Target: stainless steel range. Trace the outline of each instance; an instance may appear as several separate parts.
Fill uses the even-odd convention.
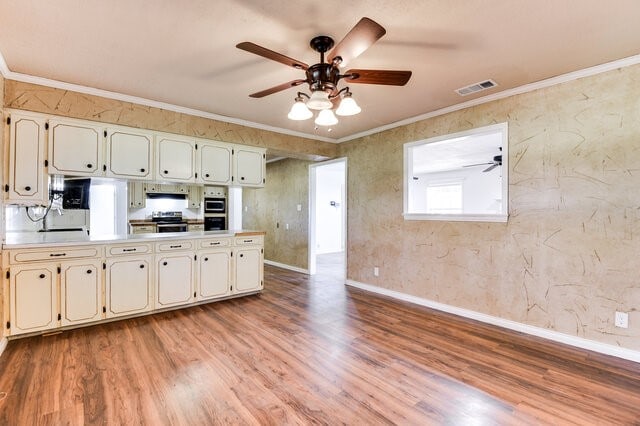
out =
[[[152,221],[156,223],[157,231],[158,233],[175,232],[186,232],[188,228],[187,222],[182,218],[182,212],[178,211],[174,211],[164,212],[156,211],[152,213]]]

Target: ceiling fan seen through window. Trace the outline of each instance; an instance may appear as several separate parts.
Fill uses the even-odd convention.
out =
[[[337,106],[335,114],[345,116],[358,114],[361,110],[354,99],[348,85],[339,90],[338,83],[343,80],[356,84],[371,84],[401,86],[405,85],[412,75],[412,71],[352,69],[341,75],[340,69],[365,51],[386,33],[384,27],[364,16],[337,45],[331,37],[322,35],[313,38],[310,42],[311,48],[320,54],[320,62],[310,66],[305,63],[250,42],[242,42],[235,46],[240,49],[306,72],[305,78],[294,80],[248,95],[253,98],[261,98],[307,82],[311,95],[299,91],[287,118],[294,120],[306,120],[313,116],[312,110],[320,111],[314,122],[318,125],[329,126],[337,124],[338,120],[332,109]],[[325,53],[333,48],[327,57],[329,61],[325,62]]]

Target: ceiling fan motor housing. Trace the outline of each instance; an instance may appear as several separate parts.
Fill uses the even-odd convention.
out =
[[[319,63],[309,67],[306,72],[307,82],[309,83],[309,87],[312,92],[320,90],[333,94],[337,91],[337,87],[340,76],[339,69],[331,64],[325,63]]]

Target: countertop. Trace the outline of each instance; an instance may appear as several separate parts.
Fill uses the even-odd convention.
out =
[[[44,247],[59,247],[79,245],[105,244],[112,243],[124,243],[132,241],[139,241],[150,242],[166,240],[174,240],[199,239],[221,237],[231,237],[238,236],[243,237],[265,235],[265,231],[245,230],[239,230],[231,231],[223,230],[221,231],[203,231],[185,232],[165,233],[131,234],[96,236],[87,235],[83,231],[61,232],[8,232],[2,246],[4,250]]]
[[[131,219],[130,221],[129,219],[129,224],[134,226],[139,225],[149,225],[156,224],[156,222],[154,222],[150,219]],[[184,221],[188,224],[204,224],[204,219],[184,219]]]

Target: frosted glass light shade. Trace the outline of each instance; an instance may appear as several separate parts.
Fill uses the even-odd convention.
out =
[[[319,113],[315,120],[315,124],[322,126],[329,126],[337,124],[338,120],[331,109],[322,109]]]
[[[322,110],[332,108],[333,104],[329,99],[329,94],[321,90],[317,90],[311,93],[310,99],[307,102],[307,107],[311,109],[318,110]]]
[[[342,100],[337,110],[336,109],[336,114],[342,116],[348,116],[355,115],[361,112],[361,108],[357,104],[355,100],[350,96],[345,96]]]
[[[310,118],[314,115],[308,108],[302,100],[299,100],[294,103],[289,113],[288,114],[288,118],[292,120],[305,120]]]

